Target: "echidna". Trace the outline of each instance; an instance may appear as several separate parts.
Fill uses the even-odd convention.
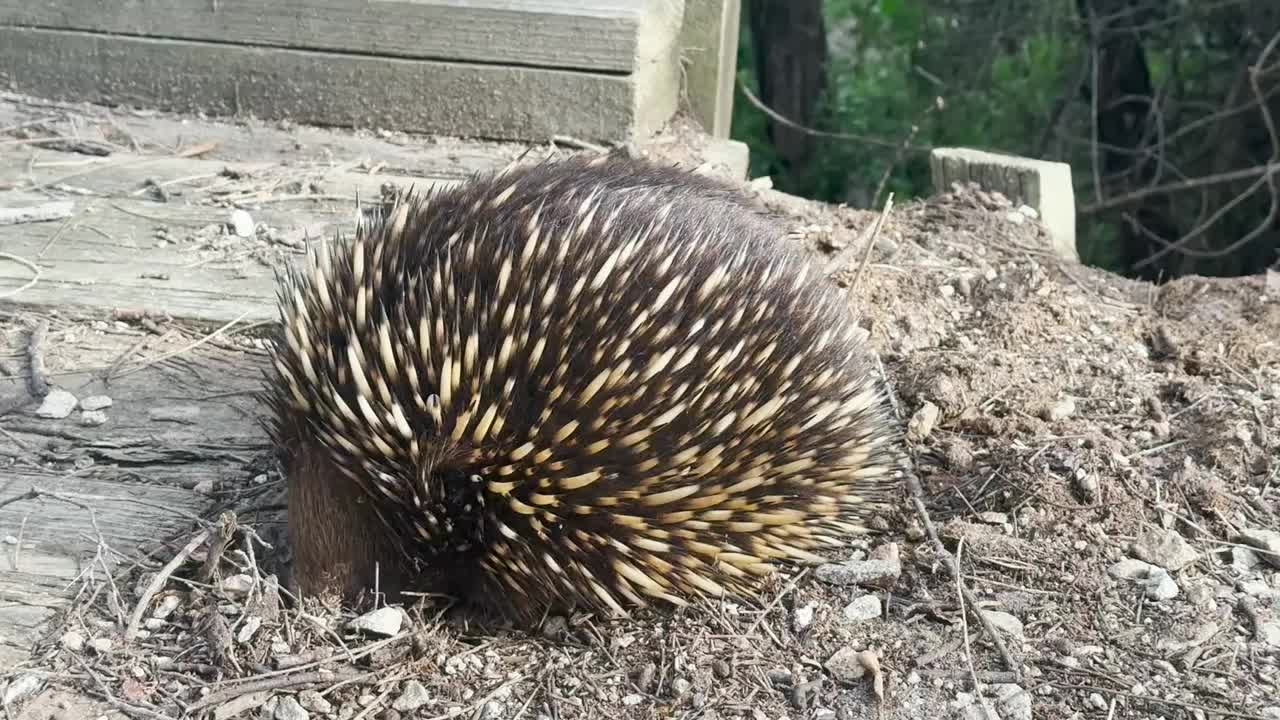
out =
[[[706,596],[750,597],[777,561],[809,562],[867,532],[869,517],[885,510],[900,483],[897,436],[847,300],[783,241],[783,232],[733,187],[683,170],[612,155],[515,166],[444,190],[409,193],[357,229],[354,240],[311,253],[304,267],[280,275],[281,329],[266,394],[289,488],[289,522],[299,589],[351,594],[379,583],[385,592],[425,585],[527,618],[552,609],[580,608],[621,614],[657,599],[678,605]]]

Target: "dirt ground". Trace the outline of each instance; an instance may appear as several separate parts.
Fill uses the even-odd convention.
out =
[[[1188,278],[1156,288],[1057,260],[1035,219],[996,196],[961,188],[958,193],[901,205],[890,212],[865,263],[860,237],[878,215],[757,191],[764,206],[781,215],[821,262],[841,258],[836,276],[862,313],[894,395],[934,526],[962,569],[960,579],[1001,641],[997,645],[967,603],[907,497],[881,537],[836,565],[780,576],[761,607],[733,603],[678,612],[649,612],[616,624],[589,617],[550,618],[537,630],[485,627],[466,617],[420,607],[363,617],[364,631],[350,628],[355,612],[291,605],[271,575],[281,567],[278,476],[257,464],[232,480],[253,492],[232,502],[238,525],[214,525],[215,550],[194,541],[152,588],[158,567],[117,580],[126,607],[148,597],[137,641],[125,645],[106,601],[75,609],[26,666],[3,673],[9,691],[36,674],[49,686],[76,689],[133,717],[412,718],[842,718],[1280,718],[1280,325],[1280,281],[1263,277],[1227,280]],[[66,699],[26,704],[22,718],[89,717]]]

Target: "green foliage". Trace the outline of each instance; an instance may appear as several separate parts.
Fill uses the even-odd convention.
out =
[[[776,185],[804,196],[861,205],[884,199],[875,193],[884,178],[885,190],[909,197],[929,192],[927,151],[902,151],[897,147],[908,141],[915,146],[963,145],[1019,153],[1032,152],[1052,106],[1064,86],[1064,68],[1073,72],[1080,53],[1072,37],[1046,31],[1019,37],[1009,34],[994,38],[980,28],[965,27],[959,15],[945,12],[926,0],[827,0],[823,7],[830,34],[848,37],[832,44],[828,94],[822,101],[818,130],[878,139],[878,143],[820,137],[814,161],[799,172],[780,167],[765,138],[765,115],[740,96],[735,104],[734,135],[752,147],[754,173],[774,175]],[[753,88],[749,30],[744,24],[739,69],[742,80]],[[1070,0],[1047,0],[1039,5],[1065,6]],[[974,40],[991,46],[990,54],[972,46]]]

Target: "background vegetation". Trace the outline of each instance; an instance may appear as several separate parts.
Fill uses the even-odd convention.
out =
[[[901,197],[929,194],[928,149],[939,146],[966,146],[1071,163],[1074,175],[1080,251],[1085,261],[1131,276],[1160,280],[1187,274],[1234,275],[1259,273],[1280,258],[1280,192],[1275,175],[1280,168],[1280,47],[1280,2],[1267,0],[744,0],[733,135],[752,146],[752,175],[771,175],[780,190],[860,207],[877,207],[889,190]]]

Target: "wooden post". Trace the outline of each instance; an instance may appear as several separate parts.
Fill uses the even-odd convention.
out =
[[[998,191],[1017,204],[1024,204],[1036,210],[1052,241],[1054,252],[1064,259],[1080,262],[1076,242],[1076,212],[1070,165],[1063,163],[987,152],[965,148],[935,148],[930,157],[932,183],[936,193],[948,192],[954,182],[974,182],[987,191]]]
[[[736,71],[741,0],[686,0],[683,27],[680,39],[685,76],[685,94],[689,109],[702,125],[706,132],[716,138],[728,138],[733,108],[733,94]]]

